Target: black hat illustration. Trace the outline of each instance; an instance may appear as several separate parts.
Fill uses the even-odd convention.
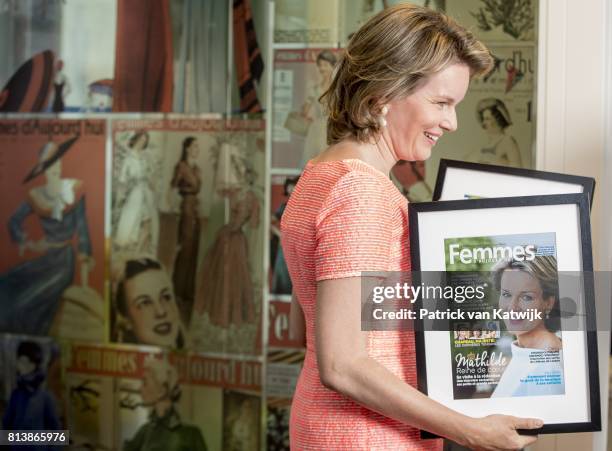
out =
[[[78,135],[62,143],[58,144],[52,141],[45,144],[40,152],[39,162],[34,167],[26,177],[23,182],[25,184],[44,172],[64,155],[79,137]]]
[[[55,55],[49,49],[35,55],[20,66],[5,85],[0,93],[0,112],[38,112],[43,111],[47,104],[52,87],[54,72],[54,61]]]

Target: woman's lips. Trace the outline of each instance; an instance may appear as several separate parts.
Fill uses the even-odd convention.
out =
[[[170,322],[162,322],[164,323],[157,324],[153,329],[156,334],[161,335],[169,335],[172,329],[172,326]]]

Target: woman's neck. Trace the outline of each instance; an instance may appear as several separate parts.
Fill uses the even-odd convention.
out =
[[[392,168],[398,161],[392,148],[388,143],[388,139],[383,135],[375,142],[360,142],[351,138],[347,138],[331,146],[312,161],[318,162],[348,159],[357,159],[362,161],[375,168],[385,174],[389,174]]]
[[[518,346],[523,348],[544,349],[556,350],[560,349],[560,341],[557,336],[546,329],[544,325],[540,324],[535,328],[517,336],[517,340]]]

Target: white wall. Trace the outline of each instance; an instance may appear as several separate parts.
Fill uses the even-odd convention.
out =
[[[612,104],[610,100],[612,45],[610,46],[612,19],[610,2],[605,0],[540,0],[538,59],[537,169],[571,173],[595,177],[597,183],[591,219],[595,270],[606,271],[612,270],[611,251],[611,183],[607,180],[612,174],[610,156],[612,141],[610,123],[612,116]],[[599,332],[600,375],[603,431],[599,433],[569,434],[542,437],[532,449],[537,451],[606,450],[608,414],[608,374],[609,332]],[[609,306],[602,302],[597,312],[609,311]]]

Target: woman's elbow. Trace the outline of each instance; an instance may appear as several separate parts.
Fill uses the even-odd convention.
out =
[[[339,361],[336,359],[326,358],[328,359],[319,359],[318,366],[319,364],[319,374],[321,383],[324,387],[342,394],[346,394],[350,370],[346,362]]]

